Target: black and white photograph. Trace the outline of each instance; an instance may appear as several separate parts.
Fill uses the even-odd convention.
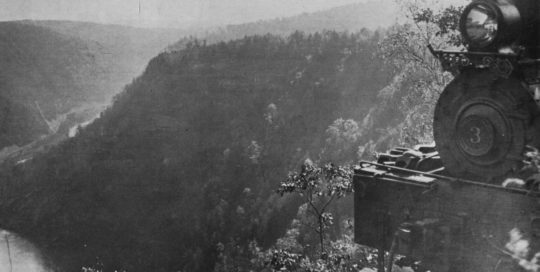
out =
[[[0,272],[540,272],[540,0],[0,0]]]

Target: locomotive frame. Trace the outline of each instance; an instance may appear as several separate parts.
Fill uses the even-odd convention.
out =
[[[509,239],[508,232],[513,229],[518,229],[523,233],[527,233],[534,241],[531,245],[531,252],[539,251],[535,239],[540,236],[540,214],[538,207],[540,200],[540,192],[494,184],[451,177],[444,175],[444,168],[440,168],[436,152],[423,153],[415,158],[416,162],[411,162],[409,153],[420,151],[397,148],[380,157],[378,162],[361,162],[354,174],[355,239],[357,243],[379,249],[379,271],[384,271],[384,252],[388,252],[387,271],[391,271],[394,256],[402,255],[422,262],[423,266],[437,272],[454,271],[475,271],[479,272],[514,271],[519,268],[513,258],[504,248]],[[408,165],[403,164],[405,157]],[[413,261],[407,265],[416,265]]]

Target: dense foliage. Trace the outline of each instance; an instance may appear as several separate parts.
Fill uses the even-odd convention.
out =
[[[143,74],[126,87],[99,119],[62,145],[25,163],[5,164],[1,172],[0,224],[28,238],[44,249],[56,266],[67,271],[79,270],[178,271],[358,271],[375,266],[374,251],[352,243],[351,198],[340,198],[351,192],[350,169],[329,164],[323,167],[327,161],[349,162],[400,143],[409,144],[431,141],[431,116],[435,99],[452,75],[440,71],[439,64],[427,51],[426,42],[436,46],[457,45],[454,16],[460,9],[452,8],[439,12],[404,5],[412,15],[408,24],[395,26],[383,34],[364,29],[354,34],[331,31],[307,34],[298,31],[289,36],[258,35],[227,42],[222,40],[267,26],[263,23],[233,27],[204,41],[190,38],[171,48],[183,49],[160,54],[151,61]],[[300,173],[286,174],[299,166]]]
[[[194,40],[184,50],[161,54],[152,60],[142,76],[132,82],[101,117],[73,138],[47,153],[24,163],[4,167],[0,179],[4,181],[0,213],[18,216],[1,216],[1,225],[14,230],[44,248],[57,265],[70,272],[82,267],[139,271],[210,271],[217,263],[227,267],[244,267],[251,262],[249,257],[257,247],[268,248],[284,235],[302,200],[292,196],[281,198],[273,193],[279,180],[308,157],[317,156],[329,138],[341,133],[327,133],[327,127],[340,117],[359,119],[377,99],[377,91],[387,84],[393,73],[374,53],[380,39],[376,33],[367,35],[326,32],[307,35],[297,31],[286,39],[270,35],[249,37],[239,40],[210,45]]]
[[[391,83],[379,92],[379,103],[370,110],[369,114],[364,119],[363,130],[368,132],[363,139],[363,144],[359,151],[385,150],[393,146],[400,145],[409,146],[421,143],[433,143],[432,128],[433,113],[437,99],[444,88],[453,77],[450,73],[442,71],[440,62],[429,51],[428,44],[437,49],[464,49],[459,36],[458,25],[459,15],[463,7],[435,5],[437,1],[421,0],[408,2],[399,2],[400,8],[403,12],[404,22],[389,29],[380,44],[378,54],[384,59],[385,63],[394,67],[396,74]]]

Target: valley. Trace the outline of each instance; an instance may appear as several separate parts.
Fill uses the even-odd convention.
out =
[[[288,174],[312,164],[321,166],[330,163],[349,165],[396,144],[414,144],[430,140],[428,120],[438,90],[451,76],[441,72],[433,74],[438,68],[411,26],[394,24],[395,10],[371,0],[293,17],[206,29],[142,29],[124,26],[54,20],[1,22],[0,30],[0,90],[0,227],[28,240],[43,254],[44,262],[56,271],[272,271],[269,264],[276,252],[286,252],[311,258],[313,267],[323,257],[317,246],[319,242],[354,261],[356,271],[370,271],[372,252],[353,243],[351,229],[352,199],[344,197],[328,206],[330,225],[323,235],[316,235],[305,222],[311,215],[302,197],[275,193]],[[408,49],[426,58],[413,61],[399,59]]]

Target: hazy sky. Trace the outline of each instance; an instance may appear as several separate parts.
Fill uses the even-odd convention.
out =
[[[86,21],[105,23],[113,23],[149,27],[168,27],[185,28],[193,26],[201,26],[233,24],[280,17],[285,17],[306,12],[312,12],[351,3],[365,2],[369,0],[0,0],[0,21],[27,19],[40,20],[63,20]],[[445,3],[462,2],[466,0],[441,0]]]
[[[199,24],[225,24],[238,23],[293,15],[305,12],[311,12],[345,4],[359,2],[363,2],[367,0],[0,0],[0,20],[36,19],[75,20],[109,23],[117,23],[141,26],[178,27],[195,26]]]

